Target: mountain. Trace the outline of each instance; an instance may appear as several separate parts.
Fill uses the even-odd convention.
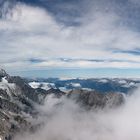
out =
[[[28,116],[32,117],[34,118],[37,114],[38,113],[35,107],[35,104],[41,104],[47,93],[46,92],[46,91],[31,88],[23,79],[17,76],[15,76],[13,77],[8,75],[4,70],[0,70],[0,115],[0,137],[2,137],[2,139],[10,140],[15,132],[20,131],[26,127],[26,129],[30,129],[33,127],[30,123]]]
[[[73,99],[77,101],[75,102],[80,102],[82,106],[90,108],[99,108],[110,107],[108,108],[116,107],[122,104],[123,102],[124,104],[124,98],[123,94],[117,94],[111,93],[103,94],[96,91],[90,91],[79,89],[75,90],[73,90],[68,93],[68,96]]]
[[[95,78],[83,79],[79,78],[73,79],[67,79],[51,78],[42,79],[44,78],[38,78],[36,79],[27,79],[28,82],[31,87],[35,88],[39,87],[44,89],[48,89],[53,87],[54,88],[58,88],[62,90],[67,91],[74,89],[79,89],[94,90],[104,93],[111,92],[118,92],[127,94],[131,92],[137,88],[140,82],[140,79],[132,79],[114,78]]]
[[[31,85],[27,79],[24,79],[18,76],[11,76],[4,71],[6,70],[1,69],[0,72],[0,140],[12,140],[15,134],[19,133],[26,130],[27,131],[34,132],[41,124],[35,123],[37,124],[31,123],[34,122],[32,121],[37,119],[40,114],[39,107],[44,105],[48,96],[51,95],[55,96],[55,98],[59,100],[63,97],[67,98],[68,100],[72,100],[74,101],[82,107],[86,108],[87,109],[103,108],[108,106],[109,107],[116,107],[120,105],[124,102],[124,96],[121,94],[117,93],[109,93],[103,94],[94,90],[88,91],[90,90],[77,89],[73,89],[67,92],[61,91],[57,86],[52,88],[51,86],[47,89],[42,89],[41,86],[32,88]]]

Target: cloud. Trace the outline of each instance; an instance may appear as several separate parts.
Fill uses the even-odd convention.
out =
[[[1,67],[11,70],[17,69],[20,70],[25,70],[28,66],[28,69],[53,68],[58,68],[63,67],[72,68],[76,67],[81,68],[95,68],[99,67],[130,68],[132,67],[139,68],[140,56],[130,53],[121,53],[127,50],[135,51],[136,48],[140,48],[139,43],[140,45],[140,35],[138,31],[133,30],[127,26],[119,24],[124,20],[116,12],[100,10],[103,5],[99,4],[95,5],[94,3],[91,7],[86,7],[90,9],[78,19],[81,24],[77,26],[68,26],[57,21],[54,16],[48,12],[44,9],[36,6],[31,6],[21,3],[16,3],[5,16],[5,18],[0,18],[0,52],[1,60],[0,58]],[[58,58],[70,58],[77,61],[68,62],[60,60]],[[44,60],[37,63],[33,63],[36,61],[28,61],[33,59],[36,60]],[[94,62],[86,61],[89,59],[94,59],[99,61]],[[117,50],[122,50],[115,54],[113,50]],[[100,60],[104,60],[101,63]]]
[[[22,136],[18,135],[15,139],[16,140],[29,140],[33,139],[36,140],[40,139],[45,140],[55,140],[53,139],[62,140],[67,140],[65,139],[74,140],[86,140],[84,139],[93,140],[99,140],[97,139],[104,140],[106,139],[111,140],[122,140],[126,139],[129,140],[136,139],[134,140],[139,140],[140,136],[139,130],[140,130],[139,118],[140,116],[139,109],[140,101],[139,88],[133,95],[125,97],[126,99],[125,104],[118,108],[114,109],[109,109],[99,110],[93,111],[95,110],[89,110],[87,111],[83,109],[77,104],[73,101],[65,98],[66,97],[58,99],[56,98],[51,95],[46,98],[46,100],[45,105],[40,108],[40,112],[42,113],[42,117],[37,120],[36,121],[36,122],[43,121],[44,124],[36,133],[32,134],[22,134]]]
[[[139,6],[140,5],[140,1],[138,0],[128,0],[132,3],[136,5],[134,6]]]
[[[123,55],[123,53],[135,55],[140,55],[140,50],[139,49],[136,49],[132,50],[114,50],[114,53],[122,53]]]

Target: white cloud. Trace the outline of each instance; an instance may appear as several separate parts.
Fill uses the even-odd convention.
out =
[[[103,11],[97,12],[91,10],[88,14],[81,18],[81,26],[72,26],[74,27],[65,26],[55,21],[51,14],[49,14],[46,10],[36,7],[32,7],[19,3],[11,10],[10,14],[7,14],[5,19],[0,19],[0,43],[0,55],[1,59],[0,60],[1,66],[10,69],[20,69],[24,70],[27,66],[30,69],[57,67],[79,67],[83,68],[92,67],[108,67],[131,68],[133,65],[135,68],[139,68],[140,56],[136,55],[117,53],[113,54],[112,49],[130,50],[136,48],[140,48],[139,43],[140,45],[140,34],[126,27],[118,25],[122,19],[114,13],[103,13]],[[66,62],[62,62],[56,58],[66,58],[99,59],[109,59],[135,61],[138,63],[126,62],[90,62],[86,61]],[[45,60],[46,61],[34,64],[26,61],[32,58],[36,58]]]

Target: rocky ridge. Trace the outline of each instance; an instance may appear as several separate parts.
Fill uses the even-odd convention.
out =
[[[17,133],[24,130],[31,131],[33,131],[36,126],[33,126],[33,125],[30,120],[36,118],[39,114],[38,109],[37,111],[36,106],[44,105],[43,104],[47,95],[53,94],[56,98],[60,98],[63,96],[67,96],[65,97],[74,100],[82,106],[85,106],[89,108],[103,108],[107,106],[110,107],[115,107],[122,104],[124,102],[124,98],[122,94],[109,93],[105,94],[100,93],[95,91],[89,91],[80,89],[76,90],[71,90],[70,92],[66,93],[58,89],[54,89],[52,88],[48,90],[40,89],[42,88],[37,88],[35,89],[30,86],[27,81],[18,76],[11,76],[7,74],[4,70],[0,70],[0,139],[5,140],[12,140],[13,136]]]

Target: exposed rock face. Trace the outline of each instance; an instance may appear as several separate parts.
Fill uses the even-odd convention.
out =
[[[68,96],[71,98],[75,99],[78,102],[82,103],[82,105],[89,107],[93,107],[97,108],[97,107],[101,108],[108,107],[116,107],[122,104],[123,102],[124,104],[124,96],[121,94],[115,94],[111,93],[103,94],[96,91],[91,91],[76,89],[78,90],[73,90],[69,92]]]
[[[42,99],[44,98],[45,94],[43,93],[38,92],[38,90],[32,88],[27,84],[29,83],[25,83],[27,82],[18,76],[13,76],[15,77],[8,77],[7,79],[9,83],[14,83],[19,90],[19,92],[22,92],[20,93],[23,97],[24,96],[33,101],[39,103],[41,103]]]
[[[65,95],[65,93],[58,89],[54,89],[52,88],[48,90],[47,93],[48,94],[53,94],[57,97],[61,97],[61,96]]]
[[[21,131],[24,129],[28,130],[34,129],[34,127],[30,122],[28,116],[33,117],[31,118],[37,117],[38,112],[35,107],[35,105],[39,105],[44,103],[43,102],[46,96],[50,94],[54,94],[57,96],[55,97],[60,97],[65,94],[65,93],[61,91],[58,89],[50,89],[47,91],[39,88],[35,89],[31,88],[27,82],[25,80],[18,76],[9,76],[4,70],[0,70],[0,138],[2,138],[2,140],[8,140],[12,139],[14,133]]]
[[[30,129],[33,127],[30,122],[28,116],[34,117],[38,113],[34,105],[36,104],[40,104],[47,94],[46,91],[42,90],[41,91],[43,92],[41,92],[36,89],[32,89],[22,78],[18,77],[12,77],[7,74],[4,70],[1,70],[0,73],[0,117],[0,138],[3,140],[8,140],[12,139],[14,133],[21,131],[26,128],[26,130]]]
[[[0,69],[0,78],[5,77],[9,77],[9,76],[4,69]]]
[[[11,140],[14,134],[17,132],[24,130],[30,130],[35,128],[30,121],[29,116],[33,118],[38,116],[38,112],[35,106],[43,104],[44,100],[45,99],[47,95],[54,94],[56,98],[60,98],[63,96],[68,95],[65,97],[69,97],[69,99],[73,99],[82,104],[83,106],[91,108],[92,107],[99,107],[104,108],[105,106],[114,107],[118,106],[124,102],[124,99],[122,94],[116,94],[110,93],[106,94],[102,94],[95,91],[80,90],[73,90],[66,94],[66,93],[58,89],[54,89],[52,88],[48,90],[47,91],[39,88],[35,89],[34,89],[23,79],[17,76],[9,76],[4,70],[0,70],[0,139],[5,140]]]

